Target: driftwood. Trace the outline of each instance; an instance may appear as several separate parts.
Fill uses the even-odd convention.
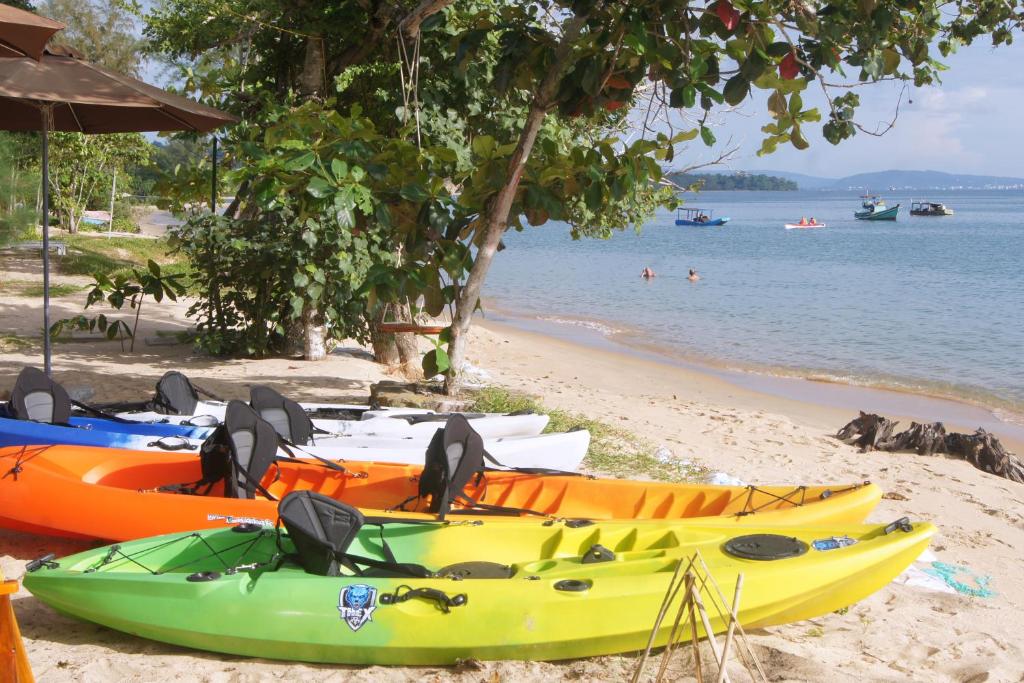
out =
[[[913,451],[920,455],[945,454],[964,459],[983,471],[1024,484],[1024,461],[1006,450],[997,437],[980,428],[974,434],[948,433],[941,422],[927,423],[912,422],[910,428],[892,435],[897,423],[879,415],[860,412],[859,416],[840,429],[835,436],[846,443],[857,446],[863,452],[878,450],[891,452],[900,451]]]
[[[863,452],[879,449],[878,443],[890,441],[892,433],[898,422],[891,421],[876,414],[869,414],[861,411],[859,417],[850,422],[838,431],[837,438],[846,443],[856,446]]]

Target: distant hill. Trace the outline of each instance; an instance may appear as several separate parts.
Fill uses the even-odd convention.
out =
[[[913,189],[968,188],[981,188],[997,186],[1018,186],[1024,188],[1024,179],[1008,177],[962,174],[956,174],[934,171],[889,170],[878,172],[857,174],[836,180],[833,186],[837,189],[858,188],[883,191],[891,187],[899,189]]]
[[[772,191],[794,191],[798,189],[797,183],[783,178],[769,175],[736,172],[727,174],[722,173],[698,174],[670,173],[669,178],[674,182],[683,186],[688,186],[701,182],[701,189],[706,191],[723,190]]]
[[[995,187],[1019,187],[1024,189],[1024,178],[963,174],[954,174],[936,171],[890,170],[857,174],[839,178],[827,178],[776,170],[758,170],[747,173],[763,174],[793,181],[803,190],[836,189],[857,189],[884,192],[890,188],[923,190],[927,189],[966,188],[980,189]],[[735,170],[707,171],[710,174],[730,175],[737,173]]]

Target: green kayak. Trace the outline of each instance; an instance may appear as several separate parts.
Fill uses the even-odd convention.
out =
[[[482,522],[351,524],[333,507],[330,515],[311,515],[308,534],[289,524],[289,534],[254,525],[156,537],[95,549],[56,561],[51,556],[32,562],[23,583],[35,596],[61,612],[139,636],[198,649],[276,659],[359,664],[450,664],[461,658],[547,660],[642,650],[677,563],[699,551],[723,591],[731,596],[739,573],[745,575],[740,621],[749,626],[766,626],[819,616],[854,603],[887,584],[923,551],[935,529],[930,524],[856,525],[738,530],[734,525],[638,525],[630,522],[582,523],[569,520],[503,525]],[[657,641],[664,644],[671,622],[669,618]],[[726,626],[715,618],[713,629]]]

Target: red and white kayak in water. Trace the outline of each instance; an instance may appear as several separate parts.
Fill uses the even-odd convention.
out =
[[[818,228],[822,228],[827,227],[825,223],[814,222],[816,223],[807,223],[803,224],[797,223],[785,224],[785,229],[803,229]]]

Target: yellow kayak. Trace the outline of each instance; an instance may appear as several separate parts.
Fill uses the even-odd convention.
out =
[[[731,597],[739,574],[744,582],[739,619],[746,627],[762,627],[820,616],[855,603],[886,585],[923,552],[935,530],[932,524],[902,521],[889,526],[836,524],[789,528],[704,524],[605,522],[579,527],[565,521],[410,523],[367,519],[362,529],[330,499],[318,498],[315,524],[286,523],[288,534],[256,525],[162,536],[92,550],[56,561],[49,557],[31,564],[23,585],[60,612],[144,637],[197,649],[275,659],[356,664],[439,665],[467,658],[549,660],[643,650],[677,564],[699,551],[723,592]],[[654,642],[664,644],[674,619],[667,619]],[[710,609],[715,631],[728,626]]]

